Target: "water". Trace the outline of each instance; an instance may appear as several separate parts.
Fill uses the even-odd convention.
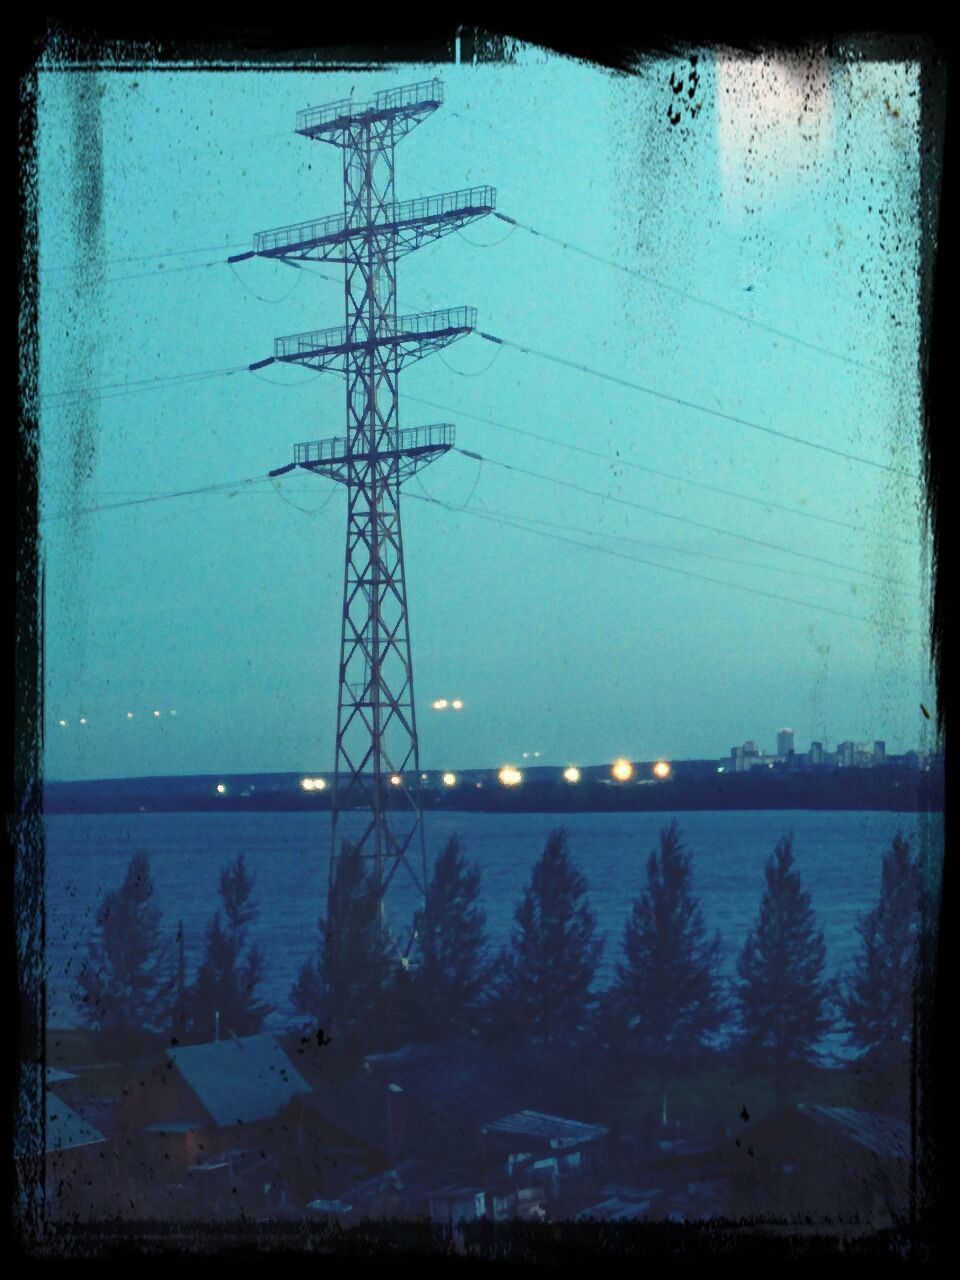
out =
[[[267,958],[263,996],[276,1007],[267,1027],[278,1030],[294,1021],[288,993],[303,960],[314,951],[327,882],[329,815],[304,813],[186,813],[182,814],[57,815],[45,818],[48,993],[48,1026],[67,1027],[80,1024],[68,994],[94,928],[101,896],[119,887],[132,854],[148,853],[171,964],[175,961],[178,921],[183,920],[188,977],[202,958],[204,926],[219,905],[218,882],[222,867],[240,852],[256,876],[255,895],[260,914],[251,931]],[[879,894],[881,860],[898,828],[919,853],[925,823],[928,843],[942,825],[942,817],[881,812],[756,811],[698,812],[678,814],[681,836],[693,855],[694,892],[700,898],[709,932],[721,933],[725,975],[734,976],[736,957],[756,916],[764,887],[764,866],[780,836],[793,831],[795,861],[825,936],[829,976],[846,971],[858,948],[857,920]],[[632,899],[644,890],[646,860],[670,814],[653,813],[492,815],[471,813],[433,813],[427,817],[428,860],[435,856],[448,836],[456,831],[482,872],[481,891],[492,950],[508,942],[515,907],[552,826],[566,826],[571,855],[587,879],[591,904],[606,939],[599,986],[611,979]],[[413,881],[401,866],[388,892],[388,920],[403,937],[419,899]],[[842,1051],[842,1041],[834,1034],[824,1046],[832,1055]]]

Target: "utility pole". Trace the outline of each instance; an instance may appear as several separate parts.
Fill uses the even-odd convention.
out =
[[[367,104],[348,99],[298,112],[296,133],[340,148],[343,168],[343,213],[256,234],[253,252],[235,256],[230,262],[257,255],[282,261],[341,261],[345,268],[345,325],[275,339],[273,357],[250,365],[253,370],[278,361],[344,373],[346,384],[346,435],[294,445],[294,461],[270,474],[279,475],[298,466],[347,486],[347,520],[328,894],[337,874],[341,817],[348,810],[362,811],[361,827],[348,838],[372,864],[371,877],[378,891],[382,924],[384,896],[397,869],[403,863],[425,897],[427,874],[421,804],[419,760],[400,509],[400,486],[404,480],[454,446],[454,426],[441,424],[400,429],[397,380],[402,367],[476,329],[476,310],[465,306],[417,314],[397,315],[397,258],[495,210],[495,192],[489,185],[399,202],[395,201],[395,143],[443,103],[443,83],[435,79],[379,93]]]

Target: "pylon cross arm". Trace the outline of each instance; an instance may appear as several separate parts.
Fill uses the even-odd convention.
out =
[[[254,256],[278,259],[343,262],[352,260],[366,242],[384,242],[395,258],[408,253],[494,211],[496,207],[496,192],[492,186],[482,186],[381,205],[378,216],[371,222],[349,222],[344,214],[340,213],[255,233]]]

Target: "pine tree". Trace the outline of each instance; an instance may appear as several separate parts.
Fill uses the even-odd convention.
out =
[[[801,1064],[815,1061],[815,1046],[829,1023],[825,1010],[828,988],[823,979],[825,952],[823,933],[817,930],[809,895],[802,890],[799,874],[793,868],[792,836],[782,837],[765,869],[766,888],[756,926],[750,932],[737,963],[742,1031],[741,1047],[749,1064],[772,1072],[778,1095],[781,1099],[789,1074]]]
[[[375,886],[366,872],[360,848],[343,844],[330,897],[327,919],[318,921],[320,939],[317,954],[305,962],[291,991],[291,1000],[297,1012],[307,1015],[328,1038],[357,1051],[367,1050],[377,1037],[376,1024],[382,1008],[390,971],[388,944],[383,930],[378,930],[380,899]]]
[[[160,961],[160,911],[151,901],[154,891],[147,855],[137,854],[131,858],[121,887],[105,896],[96,914],[96,934],[89,944],[88,955],[79,972],[72,995],[76,1007],[87,1021],[101,1030],[126,1035],[144,1030],[157,1031],[163,1028],[168,1011],[167,985]]]
[[[909,844],[898,831],[883,859],[881,874],[881,892],[877,905],[860,920],[858,926],[862,947],[842,991],[841,1006],[852,1043],[864,1053],[879,1058],[900,1057],[912,1038],[913,988],[916,972],[919,925],[919,873],[916,863],[911,857]]]
[[[623,933],[624,962],[617,965],[616,998],[641,1049],[649,1061],[662,1066],[686,1064],[703,1044],[706,1036],[721,1027],[724,1011],[718,967],[721,953],[721,937],[708,938],[701,908],[692,894],[691,856],[683,847],[675,818],[659,835],[659,851],[651,852],[647,865],[647,888],[634,902]]]
[[[566,831],[557,828],[550,833],[543,853],[533,868],[532,877],[514,914],[516,924],[509,951],[501,953],[499,992],[494,1011],[499,1028],[538,1047],[574,1042],[587,1024],[596,1002],[590,991],[602,951],[603,939],[595,936],[595,917],[585,898],[587,883],[569,858]]]
[[[487,979],[488,967],[485,961],[485,914],[478,904],[480,881],[479,868],[466,864],[458,836],[452,835],[435,862],[424,909],[415,919],[415,967],[413,972],[415,1035],[427,1039],[442,1038],[461,1032],[470,1024],[472,1012]]]
[[[263,957],[257,944],[248,945],[248,929],[258,913],[252,901],[254,878],[247,869],[242,853],[220,873],[220,887],[224,921],[217,910],[206,929],[205,953],[194,982],[187,995],[189,1036],[204,1041],[213,1038],[217,1025],[221,1036],[232,1034],[242,1036],[259,1033],[270,1007],[256,997],[256,989],[262,981]]]

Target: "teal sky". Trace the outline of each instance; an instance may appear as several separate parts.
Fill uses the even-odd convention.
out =
[[[126,383],[242,366],[271,354],[274,336],[342,323],[342,267],[320,264],[313,275],[259,260],[223,265],[261,230],[342,209],[339,151],[293,133],[297,109],[441,75],[446,103],[397,145],[397,198],[492,183],[501,213],[628,269],[626,273],[490,217],[400,260],[400,309],[475,305],[481,330],[700,405],[883,464],[877,468],[788,441],[472,336],[410,367],[401,380],[401,425],[454,421],[458,444],[489,461],[449,454],[406,485],[404,530],[422,766],[495,765],[538,750],[544,763],[723,755],[747,737],[773,751],[778,728],[793,726],[798,742],[886,739],[889,752],[933,746],[919,704],[935,705],[928,660],[929,551],[923,532],[918,346],[918,75],[912,64],[724,62],[707,49],[696,62],[653,59],[625,77],[524,48],[511,65],[386,67],[380,72],[42,72],[39,131],[42,547],[45,578],[45,775],[56,778],[328,768],[332,765],[346,496],[341,488],[309,475],[81,515],[87,508],[257,476],[291,459],[293,443],[343,432],[343,380],[287,366],[135,390]],[[500,467],[498,461],[596,491],[596,497]],[[464,699],[462,712],[431,710],[439,697]]]

